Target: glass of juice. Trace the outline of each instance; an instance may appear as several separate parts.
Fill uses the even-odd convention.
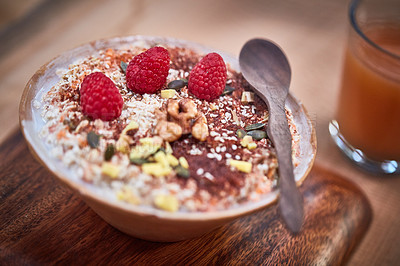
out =
[[[350,5],[349,12],[350,30],[344,58],[341,87],[336,116],[329,124],[329,131],[337,146],[355,163],[369,172],[380,174],[400,174],[400,0],[353,0]]]

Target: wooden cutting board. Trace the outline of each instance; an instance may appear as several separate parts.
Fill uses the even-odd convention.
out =
[[[302,232],[297,235],[291,235],[283,225],[276,206],[261,211],[255,214],[241,218],[199,238],[175,243],[157,243],[140,240],[123,234],[106,223],[78,197],[60,183],[32,157],[20,132],[16,131],[0,147],[0,265],[67,264],[135,264],[218,264],[258,264],[277,265],[282,264],[311,265],[336,265],[343,264],[360,241],[367,230],[372,218],[372,212],[368,201],[358,187],[345,179],[319,167],[315,166],[301,188],[305,202],[305,220]]]

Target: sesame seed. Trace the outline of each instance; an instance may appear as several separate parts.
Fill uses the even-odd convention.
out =
[[[204,173],[204,169],[202,168],[198,168],[196,172],[197,175],[202,175]]]
[[[233,144],[232,147],[233,150],[237,150],[237,145]]]

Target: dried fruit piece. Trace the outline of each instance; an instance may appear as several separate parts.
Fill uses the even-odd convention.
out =
[[[240,143],[243,147],[247,147],[249,143],[253,142],[253,138],[251,136],[247,135],[245,136],[244,136]]]
[[[140,204],[140,200],[139,197],[134,194],[129,188],[125,187],[124,187],[119,191],[118,191],[116,195],[118,200],[127,202],[131,204],[137,205]]]
[[[166,158],[170,166],[171,165],[173,167],[175,167],[179,165],[179,161],[174,155],[170,154],[166,154]]]
[[[254,142],[252,142],[247,145],[247,149],[252,150],[256,148],[257,148],[257,144]]]
[[[160,151],[158,151],[154,156],[155,161],[161,164],[165,167],[168,167],[169,166],[169,162],[165,153],[166,152]]]
[[[245,173],[250,173],[252,169],[252,163],[245,161],[236,160],[230,159],[228,164],[234,167],[238,170]]]
[[[117,178],[120,171],[120,170],[118,166],[108,162],[103,162],[101,169],[101,173],[108,176],[112,178]]]
[[[175,196],[171,195],[170,195],[159,194],[155,196],[154,201],[155,206],[163,210],[165,210],[171,212],[176,212],[179,208],[179,202],[177,198]]]
[[[186,158],[181,156],[180,158],[179,156],[179,162],[181,166],[187,169],[189,168],[189,165],[186,159]]]
[[[166,168],[163,164],[156,162],[158,163],[146,163],[142,165],[142,171],[147,174],[152,175],[156,177],[160,177],[165,176],[171,173],[172,172],[172,168],[168,166]]]
[[[173,98],[175,96],[176,92],[174,89],[164,89],[166,90],[161,90],[161,98],[166,99]]]

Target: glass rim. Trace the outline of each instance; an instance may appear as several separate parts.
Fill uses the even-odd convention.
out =
[[[352,0],[350,5],[349,12],[349,17],[351,25],[353,28],[365,41],[378,50],[396,59],[400,60],[400,55],[392,52],[384,48],[377,44],[365,35],[361,28],[357,22],[356,16],[356,12],[357,8],[362,0]]]

